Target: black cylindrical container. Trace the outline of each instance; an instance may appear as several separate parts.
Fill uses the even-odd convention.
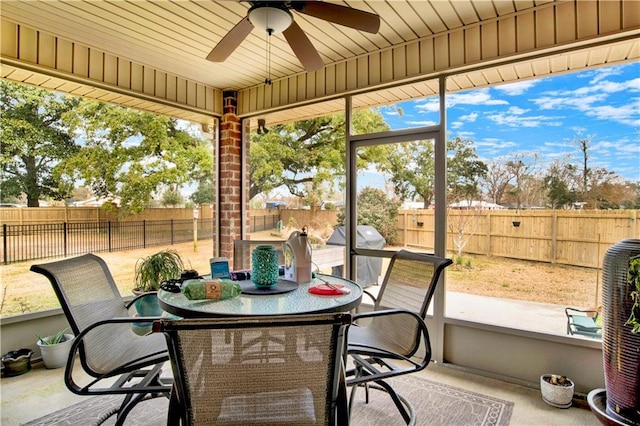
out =
[[[636,257],[640,256],[640,239],[626,239],[612,246],[606,253],[603,260],[603,283],[602,287],[603,319],[603,353],[607,406],[607,414],[627,424],[640,425],[640,334],[633,334],[631,325],[625,325],[630,315],[634,303],[629,293],[636,287],[628,282],[628,271],[631,260]]]

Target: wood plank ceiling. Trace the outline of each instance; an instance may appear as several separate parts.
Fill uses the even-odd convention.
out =
[[[445,71],[434,66],[430,82],[422,64],[417,65],[418,72],[402,72],[413,65],[410,57],[398,58],[398,47],[406,46],[409,53],[414,43],[446,35],[448,42],[447,64],[462,64],[455,71],[449,81],[449,90],[460,90],[536,77],[549,74],[639,59],[637,2],[630,0],[588,2],[532,0],[331,1],[338,4],[375,13],[382,17],[378,34],[365,33],[294,12],[295,21],[309,37],[327,67],[324,73],[322,91],[315,86],[312,95],[300,95],[301,89],[308,93],[308,79],[301,83],[300,77],[307,75],[281,33],[272,37],[271,58],[271,78],[280,85],[266,91],[263,84],[266,74],[266,36],[255,28],[224,63],[211,63],[204,58],[233,26],[247,15],[250,3],[246,1],[171,0],[149,1],[102,0],[89,2],[76,0],[34,1],[2,0],[0,13],[4,22],[28,27],[45,34],[155,70],[165,71],[203,89],[203,105],[179,113],[182,118],[206,121],[206,110],[218,115],[221,110],[206,103],[221,101],[209,91],[238,90],[245,105],[241,112],[246,116],[270,113],[270,122],[279,122],[341,110],[344,102],[337,100],[352,88],[358,88],[357,107],[433,94],[437,87],[432,78]],[[152,97],[137,96],[135,90],[112,93],[105,87],[91,86],[91,81],[70,83],[63,74],[47,73],[43,67],[24,67],[7,59],[3,42],[2,77],[178,116],[175,104],[154,103]],[[627,38],[599,46],[571,46],[571,51],[519,63],[515,54],[527,49],[533,53],[549,36],[554,46],[562,46],[564,20],[579,40],[590,34],[600,35],[625,29]],[[371,54],[379,54],[381,74],[389,67],[392,78],[371,85],[371,70],[364,85],[349,84],[349,62],[372,63]],[[491,51],[497,60],[512,45],[513,62],[481,67]],[[503,24],[503,19],[519,20],[511,32],[491,28]],[[336,85],[331,91],[326,88],[330,68]],[[474,34],[484,39],[472,46]],[[375,93],[365,94],[377,86],[385,88]],[[457,37],[464,49],[454,49]],[[385,52],[393,52],[390,61],[387,65]],[[326,104],[312,104],[313,99],[322,99]],[[487,37],[488,31],[496,31],[495,38]],[[636,38],[628,37],[630,27]],[[355,78],[362,80],[359,69]]]

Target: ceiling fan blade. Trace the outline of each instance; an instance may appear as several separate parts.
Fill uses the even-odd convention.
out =
[[[249,21],[248,17],[245,17],[232,28],[220,41],[212,50],[205,59],[214,62],[223,62],[242,42],[253,29],[254,25]]]
[[[304,32],[295,21],[283,32],[283,33],[287,41],[295,54],[308,73],[324,67],[324,63],[312,43]]]
[[[340,5],[318,1],[305,1],[303,6],[299,7],[293,2],[295,10],[301,13],[328,21],[337,24],[363,31],[375,34],[379,31],[380,23],[380,18],[378,15],[364,11]]]

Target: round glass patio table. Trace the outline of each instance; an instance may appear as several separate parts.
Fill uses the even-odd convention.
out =
[[[181,293],[174,293],[162,290],[158,291],[157,295],[160,307],[167,312],[185,318],[211,317],[251,316],[274,315],[306,314],[333,312],[346,312],[356,308],[361,302],[363,290],[359,284],[343,278],[329,275],[319,274],[311,282],[300,284],[297,289],[285,293],[275,294],[247,294],[243,293],[234,298],[223,300],[189,300]],[[351,293],[342,295],[317,295],[309,293],[309,287],[326,283],[341,285],[349,289]]]

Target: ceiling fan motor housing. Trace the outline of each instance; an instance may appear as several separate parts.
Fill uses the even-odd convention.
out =
[[[271,34],[277,34],[287,29],[293,23],[293,16],[284,3],[278,2],[256,2],[250,9],[248,13],[248,17],[251,23],[255,27]]]

